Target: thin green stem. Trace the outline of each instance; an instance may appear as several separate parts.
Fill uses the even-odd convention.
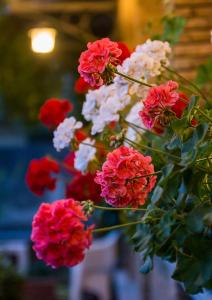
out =
[[[170,72],[174,74],[183,80],[188,84],[192,86],[197,92],[198,90],[199,95],[202,96],[202,97],[205,101],[209,103],[209,101],[206,97],[202,92],[200,88],[195,84],[189,80],[187,79],[176,71],[170,68],[163,65],[163,68]]]
[[[195,109],[201,113],[208,121],[212,122],[212,118],[211,120],[209,116],[206,115],[208,114],[205,114],[203,110],[202,110],[196,106],[193,108]],[[181,96],[180,99],[180,100],[186,104],[188,104],[187,100],[186,102],[185,99],[184,100]]]
[[[204,161],[205,160],[212,159],[212,157],[207,157],[203,158],[196,160],[196,162]]]
[[[140,211],[145,211],[148,209],[144,208],[138,208],[134,209],[129,207],[123,207],[119,208],[113,207],[109,207],[94,205],[94,208],[103,210],[116,211],[124,210],[137,211],[137,210]]]
[[[81,142],[81,144],[89,146],[97,149],[104,150],[109,150],[109,148],[105,148],[100,146],[89,144],[90,143]]]
[[[196,165],[195,166],[196,168],[207,173],[208,174],[212,174],[212,170],[206,168]]]
[[[132,127],[131,128],[135,127],[142,130],[147,132],[153,135],[159,137],[163,137],[151,131],[146,128],[140,126],[136,124],[134,124],[130,122],[125,119],[124,118],[124,122],[128,125]]]
[[[93,232],[96,233],[108,231],[122,228],[135,225],[140,224],[144,221],[136,221],[134,222],[122,224],[111,226],[106,227],[102,228],[94,229]]]
[[[128,179],[130,180],[139,179],[139,178],[143,178],[156,175],[162,173],[162,171],[158,171],[153,173],[152,173],[140,176],[136,176],[132,178]]]
[[[149,87],[151,87],[153,86],[149,84],[144,82],[131,77],[118,71],[119,70],[115,69],[114,72],[115,73],[120,76],[130,81],[132,81],[139,84]]]
[[[208,116],[206,116],[208,115],[204,113],[204,111],[199,108],[195,106],[195,109],[201,113],[208,121],[212,123],[212,119]]]
[[[151,147],[144,145],[140,145],[136,143],[125,137],[125,140],[133,145],[137,146],[137,147],[152,151],[158,153],[165,155],[167,155],[173,158],[174,159],[180,160],[180,157],[174,155],[156,148]]]

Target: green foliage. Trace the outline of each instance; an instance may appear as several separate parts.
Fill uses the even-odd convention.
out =
[[[184,29],[186,22],[185,18],[184,18],[180,16],[164,16],[161,21],[162,22],[163,30],[162,34],[153,37],[163,41],[167,41],[172,45],[176,44],[179,40],[182,33]]]
[[[202,86],[212,81],[212,56],[210,56],[205,64],[203,64],[199,67],[197,71],[197,75],[196,82],[200,85]]]
[[[2,259],[2,261],[0,261],[0,299],[5,300],[21,300],[23,296],[22,293],[23,282],[23,278],[15,272],[12,266],[5,264]]]
[[[192,97],[188,106],[182,118],[173,120],[170,125],[165,134],[166,142],[158,143],[158,138],[151,135],[151,142],[149,146],[156,147],[164,152],[163,158],[162,162],[154,159],[154,150],[152,150],[153,156],[153,162],[156,166],[156,170],[160,169],[161,173],[158,177],[156,185],[151,195],[150,201],[143,219],[144,224],[138,226],[133,232],[129,233],[131,237],[131,241],[136,251],[140,253],[143,259],[143,264],[139,270],[143,273],[148,273],[153,267],[153,255],[159,256],[163,259],[176,263],[176,269],[173,274],[173,278],[183,283],[187,293],[193,294],[201,292],[205,288],[212,288],[212,167],[212,152],[211,123],[202,115],[198,114],[198,125],[192,128],[189,121],[196,116],[196,108],[198,104],[199,97]],[[210,116],[210,110],[208,110],[208,116]],[[146,153],[150,154],[150,149]]]

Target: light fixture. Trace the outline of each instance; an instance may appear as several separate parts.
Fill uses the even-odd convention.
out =
[[[31,47],[33,52],[40,53],[49,53],[53,51],[55,46],[56,31],[54,28],[46,27],[41,28],[37,27],[39,28],[34,28],[30,30],[29,31],[29,35],[31,39]]]

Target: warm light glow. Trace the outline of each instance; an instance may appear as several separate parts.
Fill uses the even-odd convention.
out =
[[[55,44],[56,30],[52,28],[34,28],[30,30],[29,33],[31,40],[31,47],[33,51],[33,52],[40,53],[48,53],[53,51],[55,46]]]

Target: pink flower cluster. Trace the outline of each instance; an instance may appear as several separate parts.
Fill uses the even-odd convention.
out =
[[[64,266],[70,267],[79,263],[84,259],[85,251],[90,245],[92,241],[92,232],[93,226],[89,226],[86,230],[84,222],[88,220],[82,209],[82,206],[76,201],[72,199],[65,200],[59,200],[51,204],[43,203],[34,217],[32,225],[32,231],[31,238],[34,243],[33,248],[35,250],[37,258],[45,261],[47,265],[49,265],[55,268],[57,267]]]
[[[165,84],[164,84],[150,88],[148,94],[146,98],[143,102],[144,106],[143,110],[140,113],[143,123],[146,127],[153,130],[158,133],[162,133],[173,117],[181,118],[184,110],[189,102],[189,100],[184,94],[177,91],[178,87],[178,83],[174,81],[169,81]]]
[[[154,173],[154,167],[151,163],[152,160],[150,156],[144,156],[140,153],[134,149],[122,146],[113,151],[107,155],[107,161],[103,164],[102,171],[98,171],[95,179],[96,183],[101,184],[101,196],[104,197],[107,203],[115,207],[125,207],[130,206],[135,208],[139,206],[144,204],[147,198],[149,193],[153,188],[156,182],[156,176],[147,176],[150,174]]]
[[[112,41],[108,38],[104,38],[93,42],[89,42],[87,45],[87,50],[81,53],[79,61],[79,65],[78,70],[80,74],[89,85],[93,87],[103,85],[105,82],[105,78],[108,76],[106,68],[107,68],[109,64],[116,66],[119,62],[119,58],[123,51],[119,48],[118,43]]]

